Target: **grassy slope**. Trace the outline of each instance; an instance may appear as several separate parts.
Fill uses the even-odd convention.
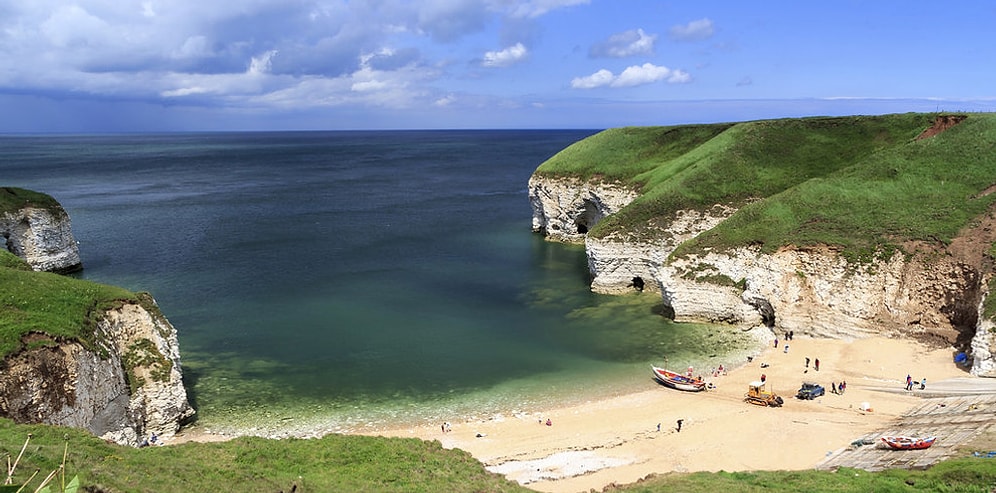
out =
[[[241,493],[289,491],[295,484],[299,493],[338,491],[399,491],[422,492],[453,491],[524,492],[530,491],[489,472],[467,453],[457,450],[444,450],[439,443],[410,439],[351,436],[331,436],[320,439],[298,439],[270,440],[258,438],[241,438],[222,443],[190,443],[174,446],[137,449],[110,444],[79,430],[47,426],[14,425],[8,420],[0,419],[0,459],[8,454],[15,460],[29,432],[32,437],[26,453],[17,469],[16,482],[25,482],[33,471],[41,469],[41,477],[61,464],[65,443],[69,445],[67,476],[79,475],[83,486],[98,486],[106,492],[180,492],[237,491]],[[37,478],[31,483],[33,491],[41,479]]]
[[[749,244],[762,245],[768,252],[785,245],[829,244],[852,250],[868,249],[905,240],[950,239],[961,226],[985,209],[994,198],[970,199],[993,182],[990,178],[996,174],[996,115],[973,115],[957,126],[931,139],[913,140],[934,122],[935,114],[904,114],[881,116],[768,120],[734,124],[626,129],[604,132],[572,146],[540,166],[536,173],[557,176],[602,177],[631,184],[643,189],[643,196],[617,214],[601,222],[588,234],[597,237],[619,232],[639,238],[657,234],[680,209],[705,209],[717,203],[745,209],[684,250],[708,246],[721,248]]]
[[[137,295],[124,289],[71,278],[51,273],[23,270],[23,263],[7,252],[0,252],[0,359],[22,349],[21,337],[31,332],[45,333],[56,338],[80,341],[91,348],[94,330],[92,323],[96,315],[124,301],[138,302]]]

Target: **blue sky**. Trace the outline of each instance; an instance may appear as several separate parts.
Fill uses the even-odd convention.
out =
[[[77,132],[449,128],[604,128],[628,125],[661,125],[817,115],[876,114],[915,111],[996,111],[996,4],[988,1],[889,1],[786,2],[627,0],[81,0],[0,0],[0,132]]]

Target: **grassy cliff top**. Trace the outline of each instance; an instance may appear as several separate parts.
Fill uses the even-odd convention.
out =
[[[41,338],[30,344],[50,344],[52,339],[78,340],[88,347],[93,347],[96,320],[107,310],[126,302],[140,303],[139,295],[125,289],[72,278],[52,273],[31,271],[22,260],[6,251],[0,251],[0,359],[24,349],[26,336],[30,334],[46,334],[49,338]]]
[[[961,122],[929,138],[917,138],[939,122],[952,120],[947,114],[911,114],[783,119],[707,125],[610,129],[570,146],[538,167],[538,175],[599,179],[623,183],[643,194],[626,208],[601,222],[588,233],[595,238],[618,233],[637,240],[661,235],[676,212],[689,209],[704,210],[721,203],[740,210],[719,226],[682,246],[675,255],[707,248],[721,249],[754,244],[769,252],[783,246],[829,245],[854,255],[895,248],[907,241],[949,242],[959,230],[990,207],[996,196],[984,193],[996,180],[996,114],[974,114],[952,118]]]
[[[28,206],[46,209],[53,211],[59,214],[65,214],[64,210],[60,204],[52,197],[46,194],[41,193],[19,188],[11,187],[0,187],[0,214],[7,212],[15,211]]]

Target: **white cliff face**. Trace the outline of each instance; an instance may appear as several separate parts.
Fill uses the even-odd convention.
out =
[[[985,319],[981,319],[976,329],[976,333],[971,342],[972,362],[971,374],[978,376],[991,377],[996,377],[996,325],[993,321]]]
[[[586,238],[585,243],[589,266],[593,279],[591,289],[596,292],[607,294],[617,294],[633,290],[634,279],[638,278],[643,282],[645,291],[661,292],[657,273],[677,246],[701,233],[714,227],[735,211],[735,209],[716,205],[711,211],[679,211],[667,232],[655,240],[634,242],[615,235],[604,238]]]
[[[857,267],[830,250],[804,250],[786,249],[768,256],[748,247],[731,251],[677,259],[660,270],[660,282],[664,289],[665,302],[670,300],[677,320],[736,320],[744,315],[743,307],[747,306],[757,312],[743,321],[750,322],[761,316],[769,316],[768,325],[778,329],[816,337],[845,338],[887,333],[928,335],[953,342],[957,336],[950,319],[966,308],[961,303],[966,293],[976,293],[978,277],[972,268],[948,258],[933,259],[929,267],[914,257],[911,261],[898,253],[888,260]],[[757,309],[770,306],[769,314]]]
[[[25,350],[4,360],[0,365],[4,378],[0,380],[0,413],[19,422],[35,422],[84,428],[103,438],[127,445],[136,445],[153,433],[166,438],[175,434],[182,422],[194,413],[188,402],[182,379],[176,331],[156,309],[154,314],[137,304],[127,304],[110,312],[98,323],[97,348],[92,351],[75,342],[58,342],[41,335],[30,336],[29,346],[44,346]]]
[[[589,182],[573,179],[553,179],[533,174],[529,181],[529,199],[533,209],[532,224],[532,231],[543,233],[548,239],[571,243],[580,243],[584,241],[587,232],[603,218],[616,212],[630,203],[638,196],[636,192],[619,184],[596,182]]]
[[[601,184],[583,184],[574,179],[538,178],[530,179],[530,198],[533,208],[533,231],[545,233],[549,239],[570,242],[585,240],[594,291],[611,294],[633,290],[633,279],[639,276],[647,289],[660,290],[664,304],[672,310],[675,321],[704,321],[748,326],[765,325],[780,334],[788,331],[813,337],[856,338],[885,334],[933,339],[950,345],[959,337],[958,329],[976,325],[984,278],[975,262],[959,260],[957,255],[936,252],[909,256],[898,253],[887,259],[857,266],[829,249],[784,249],[769,255],[753,248],[740,248],[725,252],[708,252],[681,258],[669,258],[678,246],[717,225],[736,211],[731,208],[716,206],[710,211],[682,211],[653,241],[629,240],[618,234],[600,239],[586,238],[580,225],[590,225],[589,218],[602,219],[635,199],[635,194],[611,195],[619,201],[609,202]],[[981,320],[973,340],[974,374],[996,376],[996,330],[991,322]]]
[[[4,237],[8,250],[25,260],[36,271],[63,272],[72,272],[81,268],[81,262],[77,243],[71,231],[71,223],[69,217],[62,209],[52,210],[46,208],[26,207],[16,211],[0,214],[0,232]]]

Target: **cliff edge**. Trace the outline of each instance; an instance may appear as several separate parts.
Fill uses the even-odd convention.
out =
[[[41,423],[84,428],[105,439],[136,447],[153,433],[166,438],[176,433],[182,423],[193,415],[182,380],[177,333],[150,296],[38,270],[66,271],[81,265],[65,211],[45,195],[14,189],[2,189],[6,195],[0,211],[8,246],[20,259],[0,250],[0,371],[0,415],[21,423]],[[10,196],[18,198],[20,209],[10,209]]]
[[[882,335],[913,338],[968,353],[973,375],[996,376],[996,339],[990,298],[996,233],[996,207],[990,195],[996,174],[996,117],[990,115],[957,116],[912,115],[801,119],[724,124],[704,132],[700,126],[610,130],[593,141],[575,144],[539,167],[528,183],[535,231],[555,241],[585,242],[593,291],[618,294],[636,289],[660,292],[667,314],[676,321],[703,321],[741,327],[764,325],[780,336],[785,333],[845,339]]]

